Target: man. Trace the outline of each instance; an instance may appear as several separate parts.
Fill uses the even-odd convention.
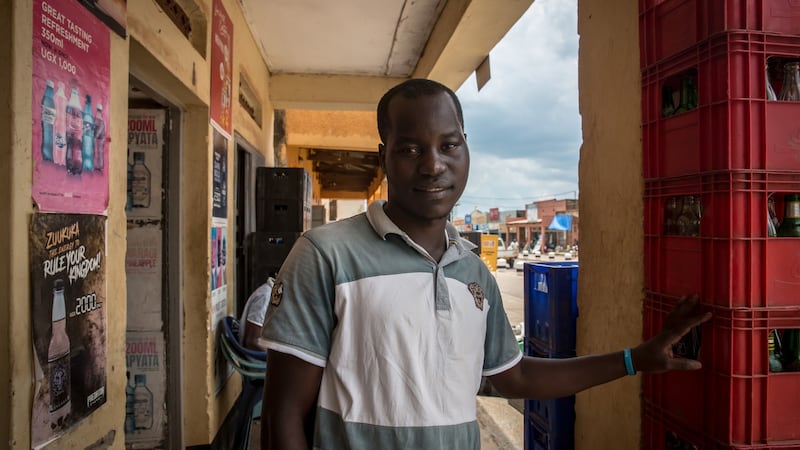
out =
[[[474,398],[484,375],[502,395],[518,398],[557,398],[619,378],[636,370],[653,372],[699,368],[699,362],[670,358],[670,347],[689,329],[709,317],[690,314],[692,303],[684,303],[672,317],[673,327],[631,351],[559,360],[523,357],[507,319],[495,279],[446,218],[466,186],[470,160],[459,101],[451,90],[434,81],[413,79],[388,90],[378,105],[379,158],[388,183],[388,202],[373,202],[365,214],[309,231],[297,242],[281,269],[273,289],[263,335],[270,349],[262,415],[262,446],[269,449],[378,449],[408,448],[433,449],[479,449],[480,441]]]
[[[268,307],[274,280],[271,276],[267,281],[256,289],[249,297],[243,310],[240,321],[239,341],[241,345],[252,350],[261,351],[266,352],[267,349],[264,342],[261,338],[263,325]]]

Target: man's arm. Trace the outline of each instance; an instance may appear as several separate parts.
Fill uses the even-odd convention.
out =
[[[609,382],[627,374],[624,361],[623,351],[598,355],[594,355],[563,359],[552,359],[525,357],[516,365],[508,370],[490,377],[491,384],[504,396],[511,398],[546,399],[557,398],[572,395],[588,388]],[[700,314],[693,311],[698,299],[694,298],[680,302],[667,319],[663,330],[658,335],[634,348],[631,353],[634,368],[638,371],[656,373],[674,370],[693,370],[701,368],[700,361],[673,357],[671,348],[687,332],[710,318],[710,313]]]
[[[268,350],[264,341],[261,337],[262,333],[262,326],[248,320],[244,320],[244,338],[243,342],[245,347],[249,349],[265,352]]]
[[[268,356],[262,411],[262,450],[308,450],[311,444],[307,438],[313,436],[313,422],[323,368],[306,362],[296,357],[270,349]]]

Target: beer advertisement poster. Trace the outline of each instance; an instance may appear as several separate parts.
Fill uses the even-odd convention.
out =
[[[126,351],[127,373],[125,417],[125,444],[137,444],[136,448],[165,448],[167,415],[166,408],[166,392],[167,380],[165,346],[162,331],[129,331],[127,333]]]
[[[35,385],[32,408],[31,435],[32,446],[38,448],[54,440],[106,402],[106,302],[105,257],[106,217],[93,215],[54,214],[33,214],[30,233],[31,295]]]
[[[210,104],[210,115],[211,121],[220,127],[229,138],[232,132],[232,123],[233,67],[232,63],[233,41],[233,24],[224,7],[221,0],[212,0],[212,7],[211,51]]]
[[[164,130],[166,119],[166,112],[162,109],[128,109],[128,133],[127,190],[126,213],[128,219],[145,219],[158,221],[162,219],[162,176],[164,140]]]
[[[212,126],[213,130],[213,150],[212,173],[212,217],[224,219],[227,218],[228,195],[227,196],[228,180],[228,139],[216,127]]]
[[[104,214],[108,206],[109,190],[108,168],[109,130],[110,31],[88,10],[75,0],[50,1],[33,0],[32,121],[33,197],[40,210],[50,212]]]

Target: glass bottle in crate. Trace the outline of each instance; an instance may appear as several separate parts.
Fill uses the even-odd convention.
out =
[[[791,194],[786,194],[784,197],[785,212],[783,220],[775,232],[778,237],[800,237],[800,195],[795,193]]]
[[[770,372],[783,372],[783,366],[781,362],[780,350],[776,348],[777,330],[771,330],[768,336],[768,353]]]
[[[776,94],[771,84],[769,73],[769,67],[767,64],[765,72],[766,95],[766,100],[771,101],[777,100]]]
[[[767,229],[768,237],[777,237],[777,228],[779,224],[775,210],[775,203],[774,198],[770,195],[768,200]]]
[[[783,101],[800,101],[800,62],[790,62],[785,64],[784,65],[784,79],[782,88],[778,96],[778,100]]]

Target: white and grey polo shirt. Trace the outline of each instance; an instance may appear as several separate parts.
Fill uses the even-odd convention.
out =
[[[459,236],[453,225],[447,225],[448,248],[438,264],[385,215],[382,200],[369,205],[367,213],[310,230],[298,240],[283,265],[274,286],[263,334],[269,349],[286,353],[324,368],[318,403],[314,447],[324,449],[479,449],[480,442],[475,403],[482,375],[489,376],[512,368],[522,357],[506,316],[496,282],[480,258],[469,250],[475,246]]]

